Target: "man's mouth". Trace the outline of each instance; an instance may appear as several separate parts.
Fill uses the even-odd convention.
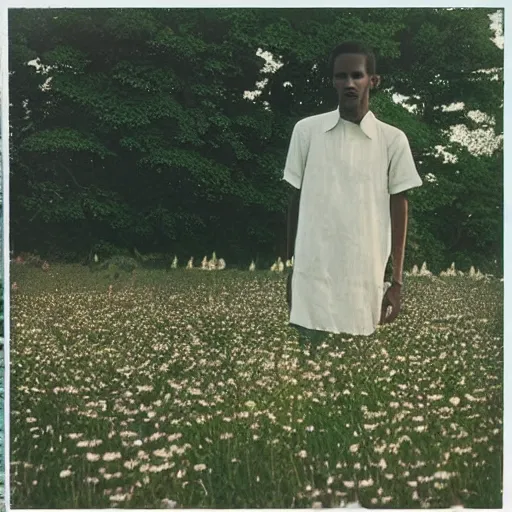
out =
[[[357,98],[357,93],[353,92],[347,92],[343,94],[345,95],[344,96],[348,98]]]

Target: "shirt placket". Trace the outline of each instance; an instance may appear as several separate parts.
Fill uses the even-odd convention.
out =
[[[357,171],[356,166],[357,168],[357,140],[356,140],[354,127],[347,125],[346,130],[346,138],[345,136],[346,144],[346,150],[348,158],[347,164],[348,168],[348,174],[350,178],[354,178],[355,174]]]

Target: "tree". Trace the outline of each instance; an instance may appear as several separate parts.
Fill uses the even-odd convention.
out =
[[[364,39],[377,50],[384,87],[371,100],[377,117],[406,131],[422,175],[433,173],[447,192],[434,201],[425,191],[433,191],[434,184],[414,192],[410,237],[415,257],[434,257],[444,264],[454,236],[438,226],[437,217],[457,211],[452,195],[477,190],[464,188],[435,154],[436,144],[450,146],[447,128],[456,121],[474,127],[466,112],[477,108],[494,116],[498,133],[502,82],[478,71],[490,67],[503,68],[503,54],[489,39],[488,9],[309,9],[306,17],[302,9],[66,9],[10,11],[11,112],[12,126],[12,223],[17,247],[86,254],[90,249],[141,246],[147,251],[171,251],[187,256],[221,248],[226,259],[244,261],[259,253],[274,258],[285,232],[286,187],[282,184],[282,171],[292,127],[298,119],[336,107],[336,99],[326,67],[328,54],[343,33],[345,39]],[[391,96],[396,92],[410,97],[409,102],[417,105],[414,115],[395,103]],[[271,74],[261,52],[269,52],[283,65]],[[440,106],[455,101],[465,101],[465,111],[445,112]],[[475,174],[489,172],[459,148],[455,148],[471,165]],[[245,98],[245,92],[267,82],[253,101]],[[484,200],[496,204],[499,186]],[[471,221],[472,237],[485,226]],[[473,204],[477,216],[490,209],[475,207],[480,200],[476,196]],[[39,69],[26,63],[37,57],[43,67]],[[478,250],[490,251],[491,242]]]

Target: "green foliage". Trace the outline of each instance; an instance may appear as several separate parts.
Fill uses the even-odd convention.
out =
[[[36,253],[21,253],[20,255],[22,263],[19,264],[29,267],[35,267],[39,268],[42,266],[43,262],[40,255]]]
[[[102,158],[109,156],[115,156],[115,154],[107,150],[98,140],[94,140],[83,135],[75,130],[64,128],[58,128],[53,130],[40,131],[29,136],[21,144],[20,148],[29,152],[34,152],[38,154],[43,154],[53,152],[61,154],[68,151],[73,152],[82,152],[96,154]]]
[[[502,132],[503,92],[503,52],[492,43],[487,9],[308,9],[306,17],[303,9],[57,9],[53,10],[10,10],[11,175],[11,220],[15,246],[21,250],[37,249],[49,257],[83,257],[97,250],[106,257],[137,246],[145,252],[180,253],[180,260],[221,246],[226,260],[245,264],[257,256],[271,260],[284,248],[287,191],[281,178],[292,127],[300,118],[333,109],[337,105],[327,66],[329,51],[342,39],[362,39],[375,48],[382,89],[372,96],[372,108],[380,119],[400,128],[408,135],[421,175],[437,177],[411,194],[411,216],[407,259],[445,268],[455,257],[484,263],[500,259],[502,248],[502,149],[489,157],[475,156],[449,141],[447,130],[456,123],[471,128],[492,127],[497,135]],[[459,159],[456,164],[445,164],[434,154],[436,145],[446,145]],[[259,50],[271,52],[283,66],[269,74]],[[414,115],[392,101],[392,93],[403,94],[416,109]],[[478,109],[491,116],[492,123],[472,121],[467,112]],[[268,83],[253,101],[243,95],[265,79]],[[465,102],[461,111],[446,111],[441,107],[456,102]],[[496,68],[497,80],[481,70]],[[27,64],[39,58],[41,69]]]
[[[114,274],[120,271],[126,272],[128,273],[133,271],[140,267],[140,266],[136,259],[125,256],[120,255],[116,255],[108,259],[100,265],[100,268],[109,272],[109,274]]]

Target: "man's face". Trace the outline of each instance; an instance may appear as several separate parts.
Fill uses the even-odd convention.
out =
[[[375,78],[368,74],[366,68],[366,56],[358,54],[342,54],[337,57],[334,63],[333,76],[333,84],[338,93],[340,106],[345,110],[352,111],[359,109],[363,102],[368,101],[370,88]]]

